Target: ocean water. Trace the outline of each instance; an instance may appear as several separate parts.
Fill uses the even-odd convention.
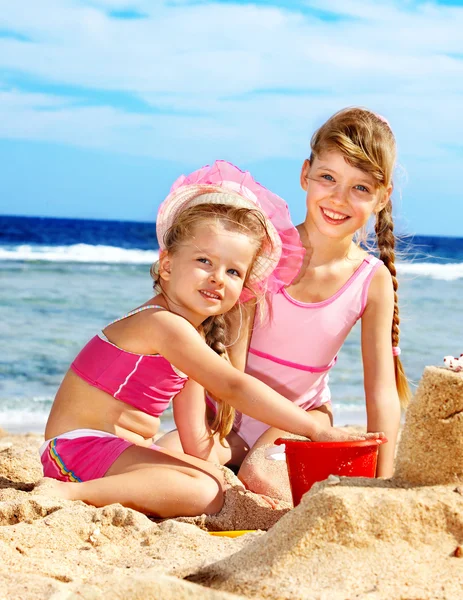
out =
[[[141,223],[0,216],[0,271],[1,283],[0,306],[0,427],[15,432],[42,432],[56,391],[71,361],[86,341],[105,325],[148,299],[153,291],[148,268],[158,255],[154,224]],[[416,385],[425,365],[440,364],[445,355],[459,355],[463,350],[463,321],[460,307],[463,294],[463,239],[418,236],[407,240],[405,254],[398,264],[402,359],[409,378]],[[331,384],[336,424],[366,423],[358,328],[356,326],[347,340],[331,376]],[[172,415],[168,411],[163,417],[163,428],[172,426]]]

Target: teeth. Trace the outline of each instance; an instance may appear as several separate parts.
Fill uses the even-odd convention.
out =
[[[347,215],[342,215],[338,213],[335,213],[331,211],[326,209],[322,209],[325,215],[332,219],[337,220],[343,220],[347,218]]]
[[[203,290],[202,289],[202,294],[214,299],[220,299],[220,296],[211,292],[210,292]]]

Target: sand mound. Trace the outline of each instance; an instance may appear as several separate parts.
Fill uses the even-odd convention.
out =
[[[37,449],[41,442],[40,436],[7,436],[1,439],[9,444],[0,455],[0,598],[40,599],[80,597],[85,589],[85,598],[104,598],[111,589],[111,596],[122,598],[189,598],[224,599],[230,596],[221,592],[211,591],[179,579],[216,560],[229,556],[263,533],[256,533],[234,539],[211,536],[194,525],[170,520],[155,522],[144,515],[116,504],[98,509],[79,502],[72,502],[50,497],[45,480],[41,480],[40,485],[28,492],[42,475]],[[257,504],[259,497],[242,494],[246,497],[247,509],[250,513],[261,510],[261,525],[268,527],[262,515],[274,512]],[[240,513],[239,502],[232,510]],[[115,596],[116,581],[119,596]],[[225,515],[224,523],[230,522]]]
[[[288,511],[289,504],[281,502],[275,511],[264,498],[243,490],[234,476],[225,468],[230,487],[219,515],[189,519],[157,521],[117,504],[98,509],[84,504],[52,498],[45,479],[36,486],[42,475],[37,449],[42,439],[38,436],[8,436],[0,431],[0,597],[28,600],[102,599],[107,598],[231,600],[235,598],[254,598],[278,600],[342,600],[360,598],[375,600],[428,600],[460,598],[463,585],[463,485],[449,482],[461,481],[463,449],[463,376],[443,369],[427,368],[408,414],[399,450],[398,467],[400,480],[340,479],[316,484],[296,509]],[[236,538],[214,537],[201,529],[269,529],[267,533],[261,531]]]
[[[454,491],[454,486],[413,489],[400,488],[392,481],[342,478],[340,485],[316,484],[298,507],[286,515],[264,536],[257,538],[235,555],[210,565],[188,579],[197,583],[249,597],[280,599],[339,599],[362,597],[382,599],[399,598],[458,598],[463,585],[463,559],[454,556],[456,548],[463,543],[463,497]]]
[[[206,588],[166,575],[155,568],[150,570],[134,570],[129,573],[123,570],[114,570],[110,574],[96,578],[92,578],[88,583],[71,584],[64,593],[59,593],[53,596],[51,600],[57,600],[77,597],[86,600],[105,600],[108,596],[108,590],[111,590],[111,598],[118,600],[169,600],[237,600],[241,597],[225,592]]]
[[[293,507],[293,503],[275,499],[276,507],[271,505],[268,500],[259,495],[244,489],[238,478],[227,467],[222,467],[225,476],[225,480],[230,487],[225,494],[224,505],[220,512],[215,515],[202,515],[198,517],[182,517],[175,520],[195,524],[204,529],[211,531],[244,530],[268,530],[285,514]]]
[[[430,485],[463,482],[463,373],[457,373],[445,368],[426,367],[416,393],[407,411],[406,419],[397,454],[396,469],[396,477],[416,485]]]
[[[34,484],[43,477],[42,467],[39,458],[38,449],[43,441],[41,436],[31,434],[19,436],[2,435],[2,430],[0,430],[0,489],[13,487],[18,489],[31,490]]]
[[[122,585],[132,571],[137,572],[141,590],[145,590],[151,580],[142,576],[144,572],[156,572],[180,578],[218,558],[226,557],[245,545],[250,536],[233,539],[213,537],[193,525],[169,520],[158,524],[138,512],[116,505],[99,509],[88,506],[80,502],[56,501],[46,496],[14,490],[6,496],[3,489],[0,493],[0,549],[2,556],[0,571],[0,589],[12,598],[47,598],[62,589],[62,583],[75,583],[77,591],[90,577],[103,578],[112,573],[105,584],[113,586],[116,581],[121,581],[121,589],[127,589],[126,596],[121,592],[120,598],[135,597],[131,591],[136,582],[127,581]],[[166,590],[158,598],[176,597],[176,591],[169,592],[173,584],[166,581]],[[93,594],[91,585],[87,597],[105,597]],[[187,598],[190,586],[181,597]],[[223,597],[206,595],[206,598]],[[66,594],[70,593],[66,585]]]
[[[284,516],[265,536],[257,538],[235,555],[205,567],[188,579],[197,583],[250,597],[278,599],[338,599],[365,597],[378,599],[401,598],[435,599],[460,597],[463,586],[463,486],[439,486],[435,484],[461,481],[463,469],[463,375],[429,366],[425,371],[417,393],[410,406],[400,444],[398,462],[398,478],[389,481],[343,478],[331,486],[329,481],[316,484],[298,507]],[[413,488],[416,483],[434,486]]]

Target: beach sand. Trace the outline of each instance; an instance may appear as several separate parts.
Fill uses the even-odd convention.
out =
[[[43,477],[37,450],[43,439],[37,435],[0,435],[0,599],[128,599],[218,599],[246,598],[324,600],[457,599],[463,597],[463,429],[463,375],[443,369],[427,368],[408,413],[398,451],[398,476],[391,480],[336,478],[315,484],[296,509],[282,501],[275,510],[256,495],[232,485],[220,514],[189,519],[154,520],[117,504],[98,509],[81,503],[56,499],[47,494],[46,486],[34,486]],[[236,538],[210,536],[206,530],[237,529],[262,529]],[[418,472],[426,472],[426,482],[419,481],[413,456],[420,462]],[[432,444],[422,447],[431,436]],[[237,483],[230,471],[230,482]]]

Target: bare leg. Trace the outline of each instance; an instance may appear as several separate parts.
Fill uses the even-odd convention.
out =
[[[179,453],[183,452],[183,449],[177,429],[165,433],[161,438],[156,439],[155,444],[170,451],[180,452]]]
[[[279,437],[285,437],[291,435],[284,431],[274,428],[269,428],[256,442],[244,461],[238,473],[238,477],[250,491],[287,501],[291,501],[291,494],[286,464],[286,461],[273,461],[265,459],[265,450],[272,446],[275,440]]]
[[[118,503],[146,514],[161,517],[188,516],[196,516],[204,513],[213,514],[219,511],[223,504],[224,482],[222,472],[214,465],[193,457],[165,450],[158,451],[138,446],[132,446],[121,454],[103,478],[80,483],[55,482],[53,492],[62,497],[71,500],[80,500],[98,507],[114,503]]]
[[[292,500],[289,481],[286,464],[286,461],[274,461],[265,459],[265,450],[271,446],[278,437],[290,437],[291,435],[284,431],[274,428],[270,428],[262,434],[248,454],[242,465],[238,474],[239,479],[243,482],[246,488],[256,493],[291,502]],[[319,408],[311,411],[311,415],[320,421],[320,423],[328,426],[332,424],[332,414],[330,408],[325,405]]]
[[[249,448],[239,435],[235,431],[231,431],[226,438],[225,446],[221,444],[217,436],[214,438],[215,450],[219,460],[220,464],[225,465],[229,464],[238,466],[242,463],[246,456]],[[182,444],[177,430],[172,430],[157,440],[156,444],[170,451],[179,452],[183,452]]]

